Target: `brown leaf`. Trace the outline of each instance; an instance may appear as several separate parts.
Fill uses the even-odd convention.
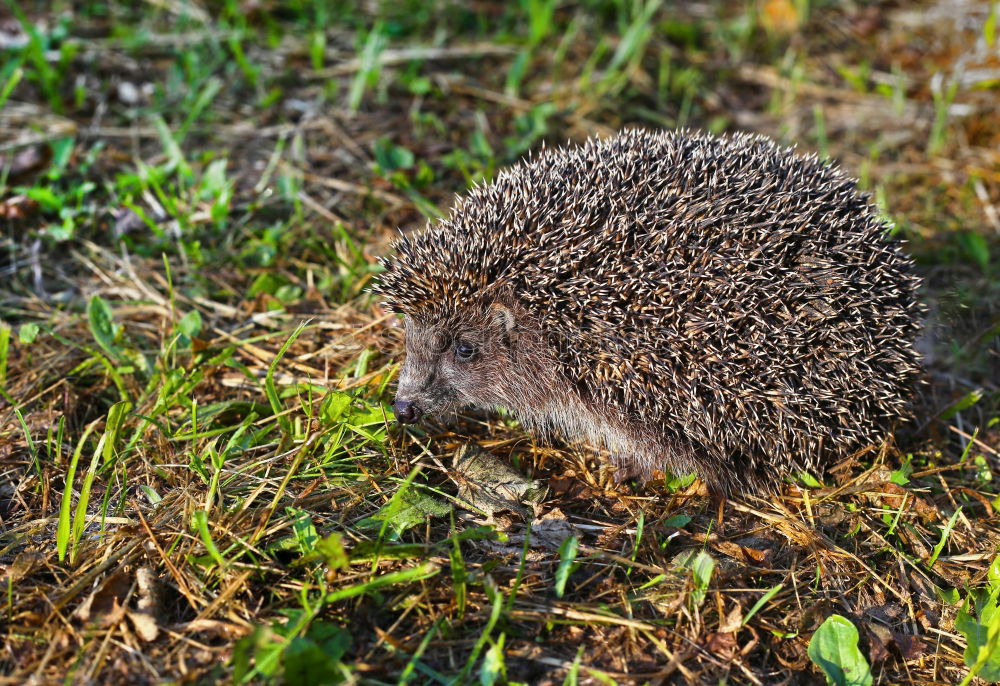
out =
[[[788,34],[797,30],[801,20],[799,13],[791,0],[765,0],[761,8],[761,22],[768,31],[783,34]]]
[[[545,482],[528,479],[492,454],[472,443],[462,446],[453,459],[453,476],[458,484],[460,498],[491,516],[502,511],[513,511],[525,517],[530,515],[531,506],[541,502],[548,490]]]
[[[9,179],[13,181],[23,180],[26,175],[40,170],[47,166],[52,156],[51,149],[47,146],[34,145],[22,149],[9,158],[5,155],[0,155],[0,168],[9,168]]]
[[[18,581],[32,573],[43,561],[44,557],[37,552],[27,551],[18,554],[13,561],[7,568],[7,574],[0,578],[12,584],[17,584]]]
[[[921,637],[894,631],[879,622],[865,622],[865,628],[868,634],[870,647],[869,656],[874,665],[885,660],[889,655],[889,648],[894,648],[904,660],[911,660],[921,656],[925,650]]]
[[[118,571],[106,580],[82,602],[71,616],[84,623],[94,620],[104,627],[110,626],[120,621],[124,616],[124,610],[122,604],[130,589],[132,581],[129,574],[122,571]]]
[[[888,644],[892,641],[891,631],[886,627],[876,622],[865,622],[865,628],[868,634],[869,644],[869,658],[875,666],[889,658]]]
[[[881,28],[885,22],[881,8],[874,6],[869,6],[862,9],[847,19],[851,28],[859,37],[865,38],[873,34]]]
[[[755,538],[749,538],[738,541],[718,541],[712,545],[713,548],[735,559],[748,564],[763,566],[768,566],[773,556],[773,549],[765,539]]]
[[[735,632],[742,626],[743,617],[741,608],[737,605],[720,622],[719,627],[719,633],[728,633]]]
[[[915,571],[911,571],[908,577],[910,587],[914,592],[917,602],[916,618],[924,629],[938,628],[941,619],[940,610],[941,606],[936,597],[933,589],[930,584],[926,581]]]
[[[897,509],[903,504],[903,499],[907,497],[908,492],[906,489],[892,482],[886,482],[881,486],[882,494],[882,501],[883,507],[890,509]],[[907,498],[908,504],[911,499]]]
[[[159,629],[155,620],[152,616],[144,612],[133,611],[129,611],[127,615],[135,629],[136,634],[143,642],[150,642],[156,639],[159,633]]]
[[[592,491],[580,479],[571,477],[555,477],[548,480],[550,487],[554,495],[573,497],[574,498],[592,495]]]
[[[216,637],[225,639],[229,639],[241,637],[248,633],[250,629],[238,625],[218,620],[206,619],[197,619],[173,627],[177,632],[182,634],[203,633]]]
[[[136,606],[139,611],[155,615],[160,611],[160,600],[161,602],[159,580],[150,567],[140,567],[136,572],[136,579],[138,586],[138,599]]]
[[[38,203],[24,195],[17,195],[0,202],[0,219],[15,220],[23,220],[35,214],[39,207]]]
[[[963,493],[976,500],[982,504],[987,513],[988,516],[993,517],[993,508],[990,500],[976,490],[965,487],[958,487],[953,490]]]
[[[531,544],[536,547],[545,547],[554,551],[571,535],[578,535],[579,531],[569,522],[565,514],[559,508],[555,508],[541,517],[535,519],[532,524],[531,533],[532,539]]]
[[[941,518],[941,509],[923,497],[917,496],[913,502],[913,508],[924,524],[932,524],[938,522]]]
[[[893,632],[893,639],[900,654],[904,660],[910,660],[915,659],[923,654],[924,650],[923,640],[918,636],[896,632]]]
[[[712,632],[707,635],[704,645],[706,650],[720,659],[726,661],[732,660],[735,656],[737,652],[737,644],[734,632]]]

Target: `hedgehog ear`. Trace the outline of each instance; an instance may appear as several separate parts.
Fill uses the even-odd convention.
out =
[[[504,335],[512,339],[515,335],[516,324],[514,315],[510,308],[500,302],[494,302],[490,308],[491,314],[494,322],[501,330]]]

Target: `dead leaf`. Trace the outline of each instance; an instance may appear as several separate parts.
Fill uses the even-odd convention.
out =
[[[888,645],[891,640],[891,631],[886,627],[876,622],[866,622],[865,627],[867,631],[869,640],[869,657],[873,665],[877,665],[886,660],[889,656]]]
[[[791,0],[764,0],[761,9],[761,22],[765,29],[773,33],[788,34],[795,32],[799,27],[801,18],[797,9]]]
[[[918,636],[896,632],[893,632],[893,638],[903,660],[911,660],[920,657],[924,652],[923,638]]]
[[[150,642],[156,639],[159,633],[159,629],[155,620],[152,616],[144,612],[134,611],[129,611],[127,615],[131,622],[135,630],[137,636],[144,642]]]
[[[11,160],[5,156],[0,156],[0,168],[9,168],[9,179],[16,181],[30,173],[44,168],[50,160],[52,155],[51,149],[47,146],[33,145],[22,149],[14,154]]]
[[[118,571],[107,579],[85,599],[71,616],[84,624],[94,620],[102,627],[108,627],[120,622],[124,615],[123,603],[131,588],[132,582],[130,575],[122,571]]]
[[[487,451],[475,444],[465,444],[455,455],[453,460],[454,476],[458,484],[458,496],[463,500],[492,517],[495,513],[507,510],[521,514],[523,518],[530,519],[532,511],[528,506],[539,504],[548,492],[544,481],[528,479]]]
[[[882,485],[882,506],[888,509],[898,510],[903,503],[903,499],[906,498],[909,504],[908,492],[906,489],[892,482],[887,482]]]
[[[983,506],[986,511],[988,516],[993,517],[993,508],[990,500],[976,490],[966,487],[959,487],[954,489],[954,491],[963,493],[979,502]]]
[[[736,632],[742,625],[743,617],[741,608],[737,605],[720,622],[718,631],[721,633],[729,633]]]
[[[228,639],[241,637],[249,633],[249,628],[218,620],[208,619],[197,619],[173,627],[175,631],[182,634],[203,633],[219,638]]]
[[[769,566],[774,553],[772,544],[765,539],[757,538],[748,538],[737,541],[717,541],[712,544],[713,548],[739,561],[759,566]]]
[[[27,551],[19,553],[7,568],[7,573],[4,577],[0,577],[4,582],[15,584],[20,580],[33,572],[43,561],[43,556],[36,552]]]
[[[707,635],[704,646],[707,651],[724,661],[729,661],[733,659],[737,652],[737,644],[735,634],[731,632],[712,632]]]
[[[579,530],[571,524],[564,513],[557,508],[554,509],[532,522],[531,534],[532,538],[531,543],[536,547],[543,547],[553,550],[558,550],[559,546],[571,535],[579,535]]]
[[[896,625],[905,619],[906,613],[905,609],[898,603],[892,602],[870,607],[864,611],[864,614],[887,625]]]
[[[135,605],[139,611],[155,616],[160,615],[161,591],[159,580],[150,567],[140,567],[136,572],[136,580],[138,587],[138,599]]]
[[[857,13],[850,17],[848,21],[853,31],[860,37],[864,38],[870,36],[883,27],[886,22],[882,14],[882,9],[876,6],[869,6],[860,9]]]
[[[38,210],[39,206],[37,202],[24,195],[17,195],[0,202],[0,219],[15,220],[23,220],[35,214]]]
[[[904,660],[911,660],[920,657],[924,651],[922,639],[917,636],[894,631],[884,625],[877,622],[870,621],[864,623],[869,637],[870,657],[874,665],[885,660],[889,655],[889,647],[894,648]]]
[[[570,477],[554,477],[549,480],[549,485],[554,495],[565,496],[572,498],[589,497],[593,496],[593,491],[581,479]]]

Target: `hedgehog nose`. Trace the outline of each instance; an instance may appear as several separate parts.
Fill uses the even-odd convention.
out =
[[[423,413],[419,406],[415,403],[411,401],[401,400],[396,400],[392,406],[392,410],[394,415],[399,422],[403,424],[411,424],[415,423],[419,420]]]

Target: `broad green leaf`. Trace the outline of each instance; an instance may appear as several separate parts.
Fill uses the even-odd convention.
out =
[[[803,471],[799,475],[800,480],[809,488],[822,488],[823,484],[811,474]]]
[[[499,680],[504,684],[506,671],[504,657],[504,649],[505,635],[501,633],[495,643],[492,644],[485,654],[482,662],[480,666],[479,681],[482,686],[491,686]]]
[[[375,141],[374,148],[375,160],[383,173],[388,173],[396,170],[408,168],[414,165],[415,159],[413,154],[409,149],[399,146],[393,144],[388,137],[381,137]]]
[[[329,569],[346,569],[350,562],[349,557],[343,545],[343,537],[339,534],[334,532],[319,541],[315,546],[314,551],[316,555],[320,555]]]
[[[810,659],[822,670],[829,684],[836,686],[871,686],[873,679],[868,662],[858,647],[859,634],[854,624],[842,616],[834,614],[827,618],[811,638],[807,652]]]
[[[35,341],[40,330],[39,326],[34,323],[25,323],[19,327],[18,335],[19,337],[19,342],[23,345],[29,345]]]
[[[282,287],[288,284],[287,280],[280,275],[272,272],[264,272],[257,277],[251,285],[247,294],[251,299],[260,293],[265,293],[273,295]]]
[[[290,515],[294,517],[292,524],[293,531],[301,553],[306,554],[310,553],[314,551],[319,540],[319,536],[314,525],[311,517],[306,511],[295,508],[286,508],[286,512]]]
[[[344,672],[341,667],[340,660],[350,645],[351,635],[347,630],[324,622],[315,622],[305,636],[293,638],[286,647],[283,658],[284,666],[283,683],[295,686],[309,686],[323,684],[338,684],[344,680]]]
[[[287,644],[282,641],[276,640],[275,632],[270,628],[265,626],[256,626],[250,634],[238,640],[233,649],[233,656],[231,662],[233,669],[233,684],[239,684],[246,683],[256,672],[265,676],[272,676],[278,668],[283,650]]]
[[[978,403],[983,398],[983,392],[979,388],[970,392],[955,402],[939,416],[940,421],[945,422],[952,418],[960,412]]]
[[[695,588],[691,595],[692,601],[696,607],[702,604],[707,593],[711,578],[715,565],[715,560],[706,551],[702,550],[692,560],[691,566]]]
[[[450,511],[449,507],[430,496],[416,489],[409,488],[400,497],[392,499],[373,516],[359,521],[357,525],[362,528],[379,528],[384,521],[391,531],[390,540],[396,540],[408,529],[423,523],[428,516],[446,516]]]
[[[977,233],[968,232],[960,235],[960,241],[967,254],[984,270],[988,267],[990,260],[990,249],[985,237]]]
[[[104,351],[115,360],[120,359],[121,351],[115,342],[118,329],[114,322],[113,315],[110,305],[99,296],[93,296],[90,300],[88,306],[88,318],[91,331],[95,340]]]
[[[967,645],[964,655],[964,662],[971,670],[962,683],[967,684],[974,675],[990,683],[1000,681],[1000,628],[1000,612],[997,612],[997,589],[987,597],[983,598],[977,609],[979,614],[978,621],[969,611],[969,601],[968,597],[960,609],[955,621],[955,628],[965,636]]]
[[[669,475],[664,486],[671,492],[677,492],[687,487],[694,482],[697,477],[694,473],[677,476]]]
[[[992,562],[988,570],[987,577],[989,581],[990,588],[995,590],[1000,584],[1000,555],[997,555]]]
[[[191,310],[182,317],[177,323],[177,331],[191,339],[197,337],[201,331],[202,327],[202,319],[199,310]]]
[[[323,402],[321,409],[321,416],[326,423],[332,425],[340,419],[343,414],[352,404],[352,397],[346,393],[333,390],[328,393]]]
[[[673,561],[674,569],[690,570],[692,574],[692,580],[694,587],[690,595],[691,602],[696,607],[701,605],[707,593],[716,561],[704,550],[693,550],[689,549],[677,555]]]
[[[913,471],[913,467],[911,463],[912,459],[912,455],[907,455],[899,469],[892,472],[890,476],[890,481],[900,486],[906,486],[909,482],[909,477]]]
[[[935,586],[935,594],[942,603],[953,605],[957,605],[961,600],[960,594],[957,588],[943,589]]]

